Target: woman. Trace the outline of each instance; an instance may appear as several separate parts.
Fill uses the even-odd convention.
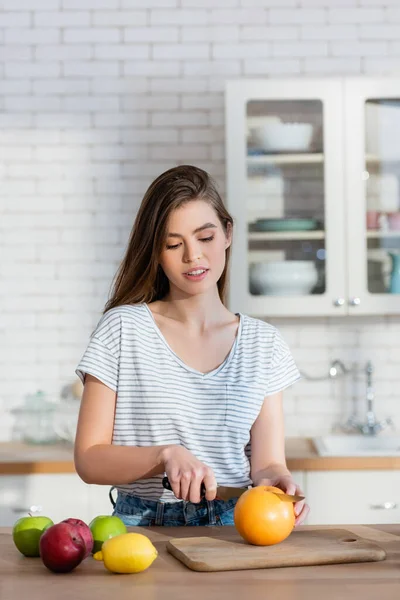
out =
[[[232,525],[236,499],[225,501],[216,498],[217,485],[240,487],[274,484],[288,493],[301,493],[285,464],[282,390],[296,381],[300,376],[288,349],[276,328],[263,321],[229,311],[224,304],[233,222],[208,174],[199,168],[183,165],[166,171],[151,184],[143,199],[134,224],[127,249],[116,278],[112,295],[77,370],[84,386],[75,446],[76,471],[86,483],[114,485],[118,491],[114,513],[128,525]],[[296,525],[305,520],[309,508],[303,501],[295,504]],[[169,479],[173,491],[162,486],[165,474]]]

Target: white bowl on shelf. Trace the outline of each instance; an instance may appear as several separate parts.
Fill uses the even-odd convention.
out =
[[[288,152],[305,151],[309,149],[313,131],[313,126],[309,123],[294,123],[270,122],[254,130],[253,138],[257,147],[268,152]]]
[[[250,292],[255,295],[287,296],[308,295],[318,282],[318,272],[315,263],[311,261],[271,261],[262,263],[250,263],[249,274]]]

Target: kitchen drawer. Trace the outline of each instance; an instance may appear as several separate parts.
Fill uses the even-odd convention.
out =
[[[33,506],[41,507],[40,514],[47,516],[55,522],[71,517],[79,518],[86,521],[88,517],[88,508],[89,486],[82,481],[76,474],[35,474],[29,475],[1,476],[0,483],[1,490],[0,501],[0,526],[11,526],[19,517],[26,516]]]
[[[400,478],[398,472],[394,470],[386,471],[374,470],[372,471],[313,471],[306,474],[307,501],[311,510],[306,524],[384,524],[400,522]]]

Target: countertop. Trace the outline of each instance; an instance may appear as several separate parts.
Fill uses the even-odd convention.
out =
[[[44,473],[75,473],[72,445],[66,443],[52,446],[37,446],[13,442],[14,443],[0,443],[0,475]],[[400,469],[400,456],[394,457],[377,456],[365,457],[319,457],[310,438],[286,438],[286,454],[288,468],[292,471],[341,470],[367,470],[371,469],[394,470]]]
[[[140,574],[118,575],[109,573],[103,565],[90,557],[69,574],[54,574],[46,569],[39,558],[26,558],[19,554],[12,542],[11,529],[0,529],[0,596],[2,600],[13,600],[17,598],[40,600],[48,596],[65,600],[86,600],[91,597],[100,600],[116,597],[120,600],[136,599],[145,600],[201,600],[262,599],[267,598],[283,600],[355,600],[393,600],[400,597],[400,525],[360,526],[346,525],[340,527],[373,541],[386,550],[387,556],[385,560],[376,562],[278,568],[204,573],[191,571],[167,552],[166,541],[172,537],[213,536],[228,540],[237,535],[233,527],[129,528],[130,531],[138,531],[148,536],[157,548],[159,555],[150,568]],[[321,529],[321,527],[303,526],[302,529]]]

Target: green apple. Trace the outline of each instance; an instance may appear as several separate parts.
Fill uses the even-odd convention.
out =
[[[43,516],[28,516],[20,518],[14,525],[12,532],[14,544],[22,554],[28,557],[37,557],[40,555],[39,550],[39,544],[40,538],[44,531],[54,524],[50,518]]]
[[[94,541],[93,554],[101,550],[102,545],[104,541],[121,534],[127,533],[127,529],[126,526],[120,518],[116,516],[105,515],[101,515],[96,517],[90,522],[89,527],[92,533]]]

